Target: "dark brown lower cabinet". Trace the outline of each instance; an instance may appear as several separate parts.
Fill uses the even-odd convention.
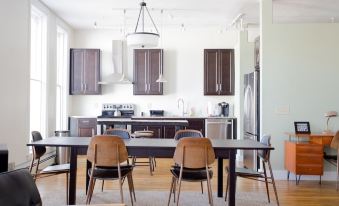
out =
[[[164,126],[163,129],[163,138],[173,139],[175,135],[176,129],[175,131],[175,126]]]
[[[185,128],[187,129],[191,129],[200,131],[203,135],[204,137],[205,133],[205,119],[195,118],[190,118],[192,119],[187,119],[189,124],[190,125]]]
[[[71,117],[70,120],[70,135],[74,137],[91,137],[97,134],[97,122],[96,118],[79,118]],[[84,152],[86,152],[83,154],[86,154],[87,149],[80,149]]]

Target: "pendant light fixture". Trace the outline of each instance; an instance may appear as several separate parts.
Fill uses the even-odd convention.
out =
[[[159,77],[156,81],[156,82],[161,83],[165,83],[168,81],[164,78],[163,73],[163,59],[164,57],[161,58],[160,66]],[[163,33],[163,9],[161,11],[161,29],[162,35]],[[163,46],[163,40],[164,36],[163,34],[160,41],[161,45],[162,48]],[[162,54],[161,54],[163,57],[163,53],[162,52],[164,51],[161,51]]]
[[[129,46],[139,48],[151,47],[155,47],[158,45],[159,39],[160,36],[157,28],[150,14],[145,2],[143,0],[140,4],[140,9],[135,29],[133,33],[128,34],[126,38],[128,47]],[[149,32],[145,32],[145,9],[147,13],[157,33]],[[141,23],[140,22],[141,31],[138,31],[139,23],[140,21]]]

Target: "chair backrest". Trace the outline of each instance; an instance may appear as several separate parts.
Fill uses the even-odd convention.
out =
[[[123,162],[124,162],[128,159],[128,155],[126,147],[123,140],[118,136],[103,135],[99,135],[92,138],[87,151],[87,158],[90,162],[95,164],[97,166],[115,166]]]
[[[337,131],[335,135],[332,139],[330,146],[331,148],[336,149],[338,150],[339,148],[339,131]]]
[[[208,138],[185,137],[185,138],[180,139],[177,145],[173,159],[174,159],[175,163],[179,165],[183,164],[183,167],[190,168],[202,168],[211,164],[215,161],[215,154],[211,142]]]
[[[42,204],[40,195],[38,190],[31,175],[27,169],[21,169],[8,172],[0,173],[0,205],[15,205],[36,206],[41,206]]]
[[[178,130],[175,134],[174,139],[178,140],[184,137],[203,137],[202,133],[200,131],[196,130]]]
[[[258,150],[257,153],[259,157],[265,161],[268,161],[270,157],[270,150]],[[271,141],[271,135],[263,135],[260,141],[260,143],[265,145],[267,146],[271,146],[270,139]]]
[[[33,146],[34,154],[34,155],[36,159],[41,157],[41,156],[45,154],[46,150],[46,147],[44,146]],[[36,131],[32,131],[31,134],[32,134],[32,138],[33,142],[37,141],[42,140],[42,136],[41,136],[40,132]]]
[[[125,129],[115,128],[111,129],[107,129],[104,133],[106,135],[111,135],[118,136],[123,139],[130,139],[131,137],[129,131]]]

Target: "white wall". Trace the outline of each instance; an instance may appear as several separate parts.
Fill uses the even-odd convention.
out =
[[[1,29],[0,38],[0,69],[1,73],[0,78],[0,92],[1,96],[0,107],[0,129],[1,133],[0,138],[0,144],[7,144],[9,151],[9,155],[10,161],[21,162],[25,160],[25,155],[29,151],[25,144],[28,140],[29,128],[29,67],[30,63],[29,56],[29,40],[30,0],[2,0],[0,3],[0,15],[1,13],[0,24]]]
[[[102,95],[96,96],[72,96],[72,115],[88,115],[97,116],[101,111],[101,104],[109,102],[118,103],[133,103],[137,105],[137,114],[139,115],[141,111],[146,112],[152,108],[165,110],[169,115],[174,114],[179,114],[177,107],[177,98],[184,98],[185,104],[194,109],[196,115],[206,115],[207,102],[210,101],[214,103],[225,101],[233,104],[234,100],[234,96],[203,96],[203,50],[206,48],[234,48],[237,40],[237,32],[218,33],[216,29],[207,28],[195,29],[191,28],[182,33],[179,29],[164,29],[162,35],[163,39],[164,57],[164,74],[169,83],[164,83],[164,95],[158,96],[133,96],[133,85],[119,85],[103,86],[103,90]],[[105,30],[76,30],[74,36],[74,47],[81,48],[100,48],[102,52],[102,77],[113,71],[112,66],[112,39],[121,39],[121,35],[113,31]],[[128,75],[131,81],[133,78],[133,54],[131,48],[128,53],[128,70]]]
[[[0,144],[7,144],[9,151],[9,161],[14,162],[19,167],[23,166],[30,156],[28,154],[28,148],[26,144],[29,140],[29,115],[30,64],[30,13],[31,1],[27,0],[3,0],[0,4],[0,10],[1,16],[0,21],[0,25],[2,29],[0,35],[0,69],[1,73],[0,78],[0,89],[2,97],[0,103]],[[33,4],[47,14],[48,18],[48,23],[47,74],[47,129],[50,136],[55,128],[55,92],[56,47],[56,24],[62,25],[70,33],[70,39],[72,39],[72,30],[61,20],[38,1],[32,0]]]
[[[271,157],[274,170],[282,170],[284,167],[284,141],[288,139],[284,132],[294,131],[293,121],[309,121],[310,123],[312,132],[319,133],[323,131],[326,123],[324,113],[331,110],[339,111],[338,79],[339,75],[339,24],[272,24],[272,0],[262,0],[261,23],[262,27],[261,34],[261,51],[262,57],[261,66],[262,70],[261,74],[262,84],[262,133],[268,133],[272,134],[272,144],[275,148]],[[329,126],[333,130],[339,130],[339,118],[332,118]],[[289,112],[285,114],[279,114],[276,109],[289,108]]]

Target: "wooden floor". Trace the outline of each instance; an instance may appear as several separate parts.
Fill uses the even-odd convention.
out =
[[[339,192],[336,191],[334,182],[323,181],[321,185],[319,185],[318,181],[301,181],[299,185],[295,185],[295,181],[287,181],[281,180],[276,182],[279,197],[280,205],[297,206],[339,206]],[[170,167],[173,163],[171,159],[157,159],[157,166],[153,176],[150,176],[148,167],[136,167],[133,173],[133,177],[136,190],[159,190],[168,191],[170,186],[171,176],[169,170]],[[56,187],[65,187],[65,175],[59,175],[51,177],[36,180],[40,193],[54,192]],[[265,194],[266,192],[264,183],[238,178],[237,183],[237,191],[244,191],[257,192]],[[85,189],[85,158],[81,157],[78,160],[78,174],[77,185],[78,189]],[[184,182],[181,189],[188,191],[200,191],[200,184]],[[107,181],[105,184],[105,188],[117,188],[117,182]],[[215,174],[212,182],[213,190],[216,193],[216,170],[216,163],[214,167]],[[274,205],[275,199],[272,187],[269,184],[272,203]],[[101,187],[101,183],[99,180],[96,186],[97,188]],[[53,188],[49,186],[53,184]],[[228,163],[225,160],[225,165]]]

